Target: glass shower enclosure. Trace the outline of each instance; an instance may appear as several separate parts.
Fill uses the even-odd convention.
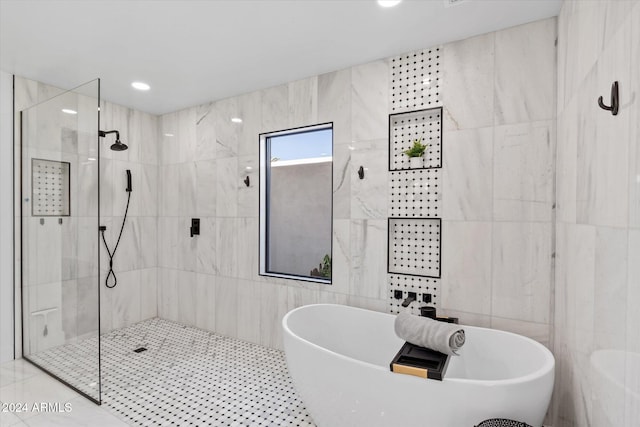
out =
[[[100,339],[99,232],[100,212],[99,208],[100,170],[99,130],[100,118],[100,80],[96,79],[24,110],[20,112],[21,202],[21,268],[23,357],[95,402],[101,403]]]

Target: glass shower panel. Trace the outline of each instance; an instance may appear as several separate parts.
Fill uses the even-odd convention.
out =
[[[21,210],[23,327],[23,353],[25,358],[94,401],[100,403],[99,272],[99,244],[98,235],[99,213],[99,79],[21,111]]]

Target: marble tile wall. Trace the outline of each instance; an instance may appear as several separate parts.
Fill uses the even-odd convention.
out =
[[[336,302],[387,312],[389,304],[387,288],[388,134],[390,60],[385,59],[160,116],[159,125],[158,313],[161,317],[184,322],[270,346],[281,348],[280,320],[289,309],[314,302]],[[523,333],[549,343],[552,250],[553,158],[555,147],[555,18],[443,45],[444,162],[442,310],[460,316],[463,322],[491,326]],[[332,286],[258,276],[258,133],[333,121],[334,129],[334,173],[333,282]],[[191,217],[201,217],[201,235],[191,239],[189,229]],[[356,172],[361,165],[366,168],[366,179],[358,180]],[[242,117],[243,123],[231,123],[231,117]],[[250,175],[250,188],[241,180]]]
[[[640,101],[637,97],[640,93],[640,4],[636,1],[608,1],[588,2],[569,0],[564,3],[558,21],[558,108],[556,278],[554,322],[554,349],[557,365],[553,418],[553,426],[636,426],[640,417],[640,343],[638,307],[640,303],[639,247],[640,221],[637,198],[640,193]],[[596,100],[601,94],[608,104],[611,82],[619,80],[621,105],[619,114],[614,116],[598,107]]]
[[[43,158],[71,162],[71,215],[58,224],[58,218],[44,218],[44,224],[40,224],[40,217],[32,217],[29,202],[17,200],[24,205],[25,222],[23,246],[26,266],[23,279],[28,292],[23,293],[28,313],[53,308],[50,314],[27,316],[25,327],[31,336],[27,341],[27,351],[38,351],[96,333],[98,322],[98,302],[97,283],[101,282],[102,332],[157,315],[156,291],[157,285],[157,193],[158,189],[157,142],[157,117],[105,102],[101,103],[101,129],[106,130],[117,129],[130,150],[116,153],[109,149],[113,137],[107,137],[100,145],[100,172],[95,160],[97,156],[96,135],[97,120],[95,116],[86,121],[84,112],[96,109],[97,99],[75,93],[67,93],[57,88],[17,76],[15,91],[15,110],[19,112],[31,107],[24,117],[30,136],[25,142],[28,147],[23,164],[25,180],[29,177],[31,158]],[[103,287],[109,261],[102,243],[97,241],[98,213],[98,173],[101,181],[100,192],[101,224],[107,226],[106,238],[112,250],[115,244],[126,205],[126,186],[125,169],[132,170],[133,190],[129,215],[114,262],[114,268],[118,276],[118,286],[112,290]],[[82,113],[75,116],[60,113],[62,107],[74,108]],[[16,122],[16,152],[19,157],[20,125]],[[101,271],[97,270],[98,251],[100,251]]]
[[[443,208],[442,307],[450,314],[459,316],[462,322],[518,332],[550,346],[553,249],[555,122],[556,19],[552,18],[444,45],[442,90],[444,111],[443,160]]]

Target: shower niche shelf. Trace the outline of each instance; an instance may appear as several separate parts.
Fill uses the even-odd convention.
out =
[[[442,107],[393,114],[389,114],[389,171],[429,169],[442,168]],[[424,155],[423,166],[418,168],[411,167],[409,157],[403,152],[411,148],[415,140],[421,139],[421,143],[428,145]]]
[[[440,266],[441,218],[388,218],[388,273],[402,274],[434,278],[440,278]]]
[[[66,162],[32,158],[32,200],[32,216],[70,216],[70,163]]]

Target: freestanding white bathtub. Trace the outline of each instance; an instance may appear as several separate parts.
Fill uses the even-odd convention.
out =
[[[554,382],[554,359],[548,348],[528,338],[507,332],[464,325],[467,340],[459,355],[451,359],[443,382],[390,372],[388,365],[404,342],[394,332],[394,315],[338,305],[319,304],[304,306],[291,311],[283,318],[284,344],[287,362],[295,387],[318,427],[472,427],[487,419],[503,418],[524,422],[532,426],[540,427],[548,407]]]

